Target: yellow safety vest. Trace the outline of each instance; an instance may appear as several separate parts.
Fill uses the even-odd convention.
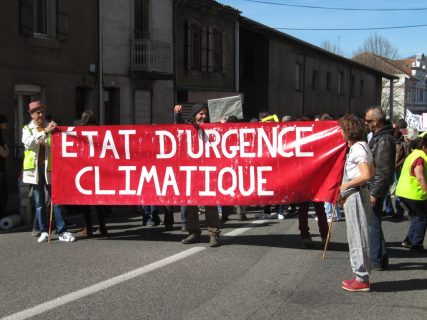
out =
[[[37,153],[31,149],[27,149],[24,151],[23,170],[34,170],[36,167],[36,163]],[[51,172],[51,155],[49,151],[48,160],[48,166],[47,170]],[[48,143],[48,147],[50,147],[51,143],[51,135],[49,132],[47,141]],[[28,130],[32,136],[32,130],[28,126],[24,126],[24,129]]]
[[[427,200],[427,193],[423,190],[416,177],[411,175],[411,167],[413,163],[417,158],[422,157],[424,161],[424,174],[427,178],[427,156],[424,151],[420,150],[415,150],[410,154],[408,155],[404,162],[400,177],[397,185],[395,195],[401,197],[414,200]]]

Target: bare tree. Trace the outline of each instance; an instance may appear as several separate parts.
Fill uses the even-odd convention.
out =
[[[321,48],[326,50],[332,53],[339,55],[343,55],[343,53],[342,51],[337,44],[333,43],[328,40],[325,40],[321,42],[320,46]]]
[[[389,58],[387,59],[395,60],[399,58],[399,54],[397,48],[394,47],[388,39],[376,33],[369,36],[356,51],[353,56],[356,56],[365,52],[370,52],[382,57]]]
[[[359,47],[354,54],[352,59],[358,62],[369,66],[385,73],[395,74],[397,70],[393,68],[393,61],[399,58],[398,50],[394,47],[388,39],[376,33],[369,36]],[[404,84],[400,81],[394,84],[393,96],[390,98],[390,79],[382,78],[382,92],[381,105],[382,109],[386,114],[390,113],[391,98],[393,103],[393,113],[392,117],[403,117],[404,109],[404,105],[402,95],[405,89]]]

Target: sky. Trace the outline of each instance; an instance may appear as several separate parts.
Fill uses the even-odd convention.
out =
[[[313,29],[326,28],[353,28],[388,27],[416,25],[427,25],[427,0],[369,0],[261,0],[270,4],[254,2],[247,0],[215,0],[218,2],[232,7],[241,11],[241,15],[273,28],[309,28]],[[371,34],[375,33],[389,40],[392,46],[398,49],[400,59],[420,53],[427,54],[427,26],[415,28],[380,30],[336,31],[304,31],[284,30],[280,31],[312,44],[319,46],[323,41],[327,41],[339,47],[343,55],[351,58],[358,48]],[[345,11],[302,8],[274,5],[270,3],[278,3],[294,5],[325,7],[352,8],[387,9],[395,8],[399,9],[424,8],[424,10],[402,11]]]

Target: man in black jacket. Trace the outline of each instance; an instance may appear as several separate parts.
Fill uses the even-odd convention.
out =
[[[388,257],[386,249],[385,241],[381,225],[381,219],[383,212],[383,204],[386,196],[393,181],[395,162],[395,145],[393,135],[394,130],[391,125],[385,125],[385,116],[381,109],[377,107],[373,107],[368,110],[365,116],[365,122],[370,131],[373,133],[369,143],[373,155],[376,171],[374,177],[368,182],[371,198],[371,203],[373,207],[373,213],[369,224],[370,252],[371,266],[373,270],[382,270],[388,268]]]

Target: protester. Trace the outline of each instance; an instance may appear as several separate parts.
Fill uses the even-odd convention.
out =
[[[292,121],[292,116],[288,115],[284,115],[281,120],[283,122],[288,122]]]
[[[419,136],[418,130],[417,129],[413,127],[408,127],[407,130],[406,135],[404,135],[404,139],[408,148],[408,150],[411,151],[417,147],[416,142],[415,144],[412,142],[416,141]],[[411,152],[408,152],[408,153],[409,154]]]
[[[392,186],[390,189],[390,194],[386,197],[385,204],[385,214],[391,214],[392,218],[401,220],[404,216],[404,209],[400,198],[394,195],[398,180],[400,176],[404,161],[411,151],[409,145],[406,141],[405,137],[403,136],[403,132],[407,133],[407,125],[405,120],[400,119],[393,123],[394,131],[395,129],[394,135],[396,150],[395,166],[394,181]],[[392,198],[394,198],[394,208],[393,203]],[[393,211],[395,207],[396,211]]]
[[[225,222],[229,220],[229,216],[234,213],[234,207],[232,206],[218,206],[218,210],[220,215],[220,218],[221,222]],[[239,221],[243,221],[247,220],[246,211],[245,207],[243,206],[235,206],[235,208],[237,215]],[[226,116],[221,119],[221,123],[235,123],[239,122],[238,118],[234,115],[229,115],[231,116]]]
[[[371,204],[373,208],[373,213],[369,227],[370,249],[370,256],[373,270],[383,270],[388,268],[388,256],[383,231],[381,225],[381,220],[383,213],[383,206],[384,200],[394,179],[395,157],[396,150],[393,135],[394,131],[391,125],[385,125],[385,115],[380,108],[374,107],[368,110],[365,116],[365,124],[372,133],[372,137],[369,142],[369,146],[372,152],[376,171],[374,176],[368,183],[370,192]]]
[[[174,218],[173,213],[171,206],[149,205],[144,205],[143,208],[144,213],[143,214],[143,226],[157,226],[162,222],[159,216],[159,212],[163,207],[164,213],[164,224],[165,226],[164,231],[173,231]]]
[[[295,206],[295,204],[280,204],[275,207],[277,214],[277,218],[280,220],[282,220],[286,218],[287,217],[289,217],[294,214],[293,213],[297,212],[297,210]],[[292,116],[290,115],[284,115],[281,120],[281,122],[291,122],[292,120]]]
[[[372,178],[375,172],[372,153],[366,141],[366,134],[365,127],[362,120],[353,115],[347,115],[338,120],[342,129],[342,133],[350,148],[344,169],[343,181],[340,190],[340,200],[345,200],[344,207],[346,218],[347,234],[350,256],[350,261],[354,277],[350,280],[346,280],[342,281],[342,289],[349,291],[370,291],[369,274],[369,267],[370,263],[369,254],[369,236],[368,225],[371,214],[370,195],[367,186],[367,181]]]
[[[198,211],[199,211],[197,206],[186,206],[180,210],[183,210],[186,217],[186,227],[189,233],[188,237],[182,240],[182,243],[186,244],[199,243],[201,232]],[[203,123],[209,123],[209,114],[207,106],[203,104],[195,104],[192,108],[190,118],[188,122],[185,122],[182,116],[183,107],[177,104],[174,108],[174,115],[175,123],[186,123],[193,125],[197,128]],[[210,234],[210,247],[216,247],[220,246],[219,238],[220,230],[220,222],[217,207],[215,206],[205,206],[205,216],[209,234]]]
[[[419,139],[419,147],[413,151],[406,159],[404,163],[396,190],[396,195],[400,197],[409,210],[409,214],[411,217],[411,223],[406,237],[401,245],[416,251],[424,251],[423,244],[427,227],[427,154],[427,135],[425,135]]]
[[[311,249],[315,247],[315,245],[310,234],[310,229],[308,225],[308,213],[310,202],[304,202],[297,204],[299,207],[298,215],[299,217],[299,225],[300,235],[302,242],[301,247],[304,249]],[[312,202],[314,207],[318,225],[320,236],[321,234],[322,242],[323,244],[326,240],[329,228],[328,225],[324,206],[324,202]]]
[[[330,222],[331,220],[335,221],[339,221],[342,219],[342,215],[340,210],[338,206],[333,204],[334,203],[325,202],[324,204],[325,210],[327,217],[327,221]],[[325,113],[322,114],[318,116],[318,121],[329,121],[334,119],[329,115],[330,114]]]
[[[50,176],[51,174],[51,156],[50,151],[51,133],[56,129],[57,125],[53,120],[46,125],[44,116],[46,109],[45,105],[39,101],[29,103],[29,112],[32,120],[29,124],[24,126],[22,133],[22,141],[25,148],[23,166],[23,182],[28,183],[32,185],[35,209],[36,216],[41,234],[37,242],[44,242],[48,240],[48,236],[46,224],[45,186],[47,190],[50,198],[51,188]],[[70,233],[66,231],[66,225],[63,219],[60,205],[53,205],[53,211],[57,234],[58,232],[60,241],[69,242],[75,241],[75,237]]]
[[[9,154],[9,149],[4,138],[3,133],[7,128],[8,124],[6,116],[0,114],[0,217],[6,214],[6,210],[8,199],[8,189],[6,171],[6,159]]]
[[[160,224],[161,222],[161,218],[160,220],[158,206],[152,205],[144,205],[142,206],[143,210],[143,226],[156,226]]]
[[[90,238],[93,236],[93,232],[92,215],[92,208],[94,208],[96,212],[99,224],[99,228],[95,231],[95,235],[107,236],[108,232],[106,226],[105,220],[106,212],[105,212],[106,206],[98,205],[94,206],[81,206],[84,216],[85,224],[83,228],[79,231],[78,235],[79,237]],[[95,113],[91,110],[85,110],[82,114],[78,125],[83,126],[94,126],[98,125]]]
[[[173,231],[174,219],[173,210],[172,206],[165,206],[167,205],[163,206],[164,210],[164,231]]]

